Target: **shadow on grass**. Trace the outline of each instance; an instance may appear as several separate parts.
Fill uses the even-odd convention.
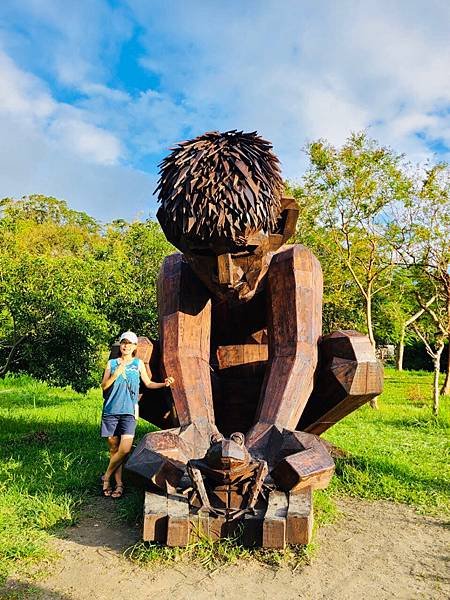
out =
[[[90,421],[55,421],[49,418],[35,418],[32,422],[25,416],[15,416],[0,423],[0,480],[5,482],[11,502],[17,506],[18,518],[23,518],[24,537],[27,527],[42,529],[58,537],[71,539],[83,545],[102,546],[121,551],[141,538],[136,526],[141,517],[143,508],[143,491],[135,488],[131,479],[125,476],[126,493],[123,499],[117,500],[101,497],[100,475],[106,469],[108,458],[107,445],[100,436],[99,425]],[[46,518],[40,514],[53,510],[56,514],[59,506],[66,506],[68,510],[61,510],[61,518],[55,517],[51,526],[40,527],[35,524]],[[139,435],[145,434],[146,426],[141,424],[139,428]],[[20,507],[27,503],[26,510]],[[44,505],[47,499],[49,508]]]

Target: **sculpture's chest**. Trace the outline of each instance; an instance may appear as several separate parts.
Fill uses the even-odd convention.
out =
[[[212,307],[211,324],[211,360],[214,407],[216,422],[221,432],[228,436],[235,431],[247,431],[254,419],[268,358],[267,333],[267,318],[266,295],[264,290],[248,302],[235,306],[224,303],[214,303]]]

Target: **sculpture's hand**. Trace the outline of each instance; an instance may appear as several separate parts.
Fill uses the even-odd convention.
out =
[[[278,454],[282,443],[282,434],[279,428],[272,424],[262,422],[258,422],[247,432],[245,444],[250,453],[253,458],[266,461],[272,467],[275,458]]]

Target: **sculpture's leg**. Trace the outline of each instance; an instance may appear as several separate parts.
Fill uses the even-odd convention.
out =
[[[268,325],[269,359],[254,426],[247,434],[246,443],[251,453],[256,457],[272,462],[270,454],[274,452],[274,446],[282,442],[276,440],[284,429],[294,430],[313,388],[315,371],[317,366],[318,344],[321,333],[322,277],[320,264],[314,256],[307,248],[297,245],[281,251],[273,257],[268,274]]]
[[[263,485],[265,479],[268,473],[268,467],[266,461],[260,461],[260,462],[255,475],[255,480],[250,490],[248,504],[248,509],[254,509]]]
[[[148,433],[139,443],[126,463],[126,469],[146,482],[150,483],[164,491],[167,491],[167,485],[177,488],[184,474],[187,461],[191,458],[191,449],[180,436],[180,428]]]
[[[175,378],[172,394],[180,426],[184,427],[192,423],[196,424],[198,429],[205,428],[205,435],[209,436],[214,426],[214,415],[209,361],[210,353],[211,303],[209,293],[179,253],[165,258],[158,281],[158,309],[160,320],[160,337],[162,360],[165,373]]]
[[[200,510],[206,510],[209,512],[214,512],[210,504],[206,491],[204,483],[203,478],[199,469],[194,466],[190,461],[188,464],[188,473],[191,479],[193,485],[199,496],[201,504],[202,505]]]
[[[215,427],[209,362],[211,303],[208,293],[179,253],[165,258],[158,282],[158,300],[160,319],[160,339],[163,367],[167,375],[174,377],[175,382],[172,388],[172,394],[180,428],[147,434],[133,453],[126,466],[129,470],[143,477],[161,489],[177,487],[186,471],[186,463],[190,459],[203,457],[209,446],[211,434],[218,431]]]
[[[298,423],[297,429],[316,434],[321,434],[338,421],[381,393],[383,388],[383,372],[381,364],[376,358],[368,337],[355,331],[339,331],[324,337],[320,345],[320,368],[317,375],[315,386]]]

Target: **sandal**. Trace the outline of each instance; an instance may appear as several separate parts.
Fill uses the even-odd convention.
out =
[[[115,490],[112,492],[111,497],[115,499],[119,499],[123,496],[124,492],[124,485],[122,484],[117,484]]]
[[[104,476],[101,477],[102,485],[102,493],[103,497],[111,497],[113,490],[110,484],[110,480],[105,480]]]

